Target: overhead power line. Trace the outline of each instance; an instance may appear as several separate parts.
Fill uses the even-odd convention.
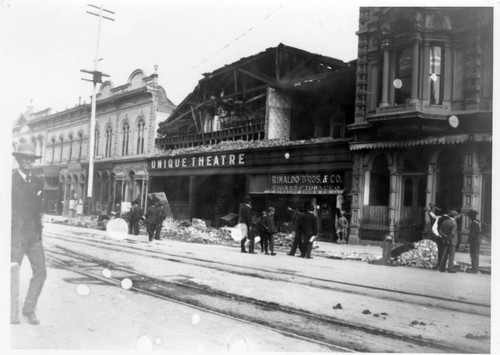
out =
[[[190,68],[176,77],[167,81],[167,83],[169,83],[178,79],[182,77],[186,74],[190,72],[206,62],[217,55],[224,50],[229,47],[234,43],[239,40],[253,30],[254,30],[255,26],[253,26],[248,29],[221,48],[220,49],[204,59],[202,61],[195,65]],[[265,16],[261,22],[265,21],[275,13],[281,9],[285,5],[280,5],[280,6]]]

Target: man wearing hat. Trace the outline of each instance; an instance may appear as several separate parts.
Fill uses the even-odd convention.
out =
[[[44,250],[42,242],[42,199],[43,179],[32,173],[34,160],[41,158],[35,154],[35,147],[31,144],[19,144],[13,155],[17,159],[18,169],[12,173],[12,205],[11,212],[12,216],[11,235],[11,262],[16,263],[20,266],[25,255],[28,257],[33,273],[21,314],[27,317],[29,323],[35,325],[40,323],[34,312],[47,275],[45,261]],[[19,324],[18,311],[19,305],[16,298],[11,311],[11,324]]]
[[[247,253],[245,248],[245,244],[247,239],[249,240],[249,253],[255,254],[254,249],[254,241],[255,243],[252,216],[251,201],[250,197],[245,197],[243,203],[240,203],[238,214],[238,224],[244,224],[246,228],[244,229],[246,230],[242,239],[240,243],[241,249],[241,253]]]
[[[441,224],[439,228],[439,233],[445,245],[445,248],[441,262],[438,266],[439,271],[444,272],[446,267],[446,263],[448,260],[448,273],[456,273],[456,270],[454,268],[454,261],[456,246],[458,241],[457,232],[457,225],[456,220],[459,215],[457,211],[453,210],[447,214],[443,215]]]
[[[135,200],[132,203],[132,207],[130,211],[129,222],[129,234],[138,235],[139,235],[139,222],[142,216],[142,210],[140,206],[139,205],[139,201]]]
[[[264,245],[265,255],[269,255],[268,248],[269,246],[270,255],[275,256],[276,254],[274,251],[274,234],[277,232],[274,219],[275,209],[274,207],[270,206],[267,211],[267,214],[265,218],[263,223]]]
[[[478,212],[474,210],[470,210],[468,213],[468,216],[471,220],[469,228],[469,233],[468,242],[470,246],[470,255],[472,268],[466,270],[467,273],[472,273],[477,274],[479,271],[479,254],[481,238],[481,232],[480,223],[477,219]]]

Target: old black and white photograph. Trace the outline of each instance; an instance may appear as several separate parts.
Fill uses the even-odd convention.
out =
[[[0,151],[7,171],[0,195],[5,205],[3,248],[1,353],[194,353],[394,353],[493,354],[500,350],[497,282],[493,282],[495,191],[493,148],[494,74],[498,1],[346,2],[323,0],[0,0],[1,79],[3,128]]]

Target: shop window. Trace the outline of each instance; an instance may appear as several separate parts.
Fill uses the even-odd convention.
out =
[[[376,206],[387,206],[389,203],[390,179],[390,175],[386,158],[382,155],[378,155],[374,160],[372,169],[370,173],[370,186],[369,201],[369,205]]]
[[[411,96],[412,74],[412,48],[405,48],[398,51],[396,55],[396,74],[395,95],[395,104],[399,105],[406,104],[408,100]]]
[[[429,74],[430,96],[430,104],[438,105],[442,103],[442,57],[443,51],[441,46],[435,45],[430,46],[429,65]]]

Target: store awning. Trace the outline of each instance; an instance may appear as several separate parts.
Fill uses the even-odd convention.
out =
[[[445,145],[452,144],[475,143],[492,143],[492,137],[491,133],[475,133],[473,134],[463,134],[446,136],[436,137],[428,137],[419,139],[400,141],[384,141],[374,142],[358,143],[354,142],[349,144],[350,150],[375,149],[418,146],[431,145]]]

